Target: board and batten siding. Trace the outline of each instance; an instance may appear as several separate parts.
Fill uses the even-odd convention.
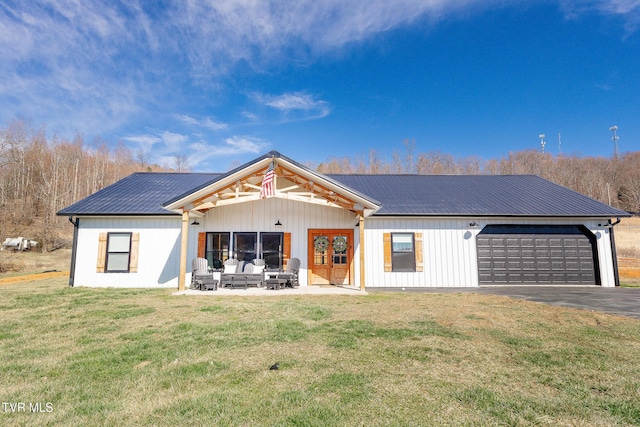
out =
[[[601,282],[602,286],[615,286],[609,230],[601,224],[605,222],[601,219],[550,219],[528,218],[494,218],[488,219],[468,218],[372,217],[365,220],[365,273],[366,287],[475,287],[479,285],[477,259],[476,237],[485,226],[491,224],[557,224],[584,225],[596,236]],[[384,272],[384,233],[405,232],[422,233],[422,252],[424,267],[423,272]],[[356,271],[356,281],[359,281],[359,267]],[[478,225],[471,226],[472,222]]]
[[[246,202],[221,206],[208,211],[203,218],[198,219],[200,225],[190,227],[190,231],[195,231],[195,237],[190,236],[189,248],[197,248],[197,232],[274,232],[291,233],[291,252],[290,257],[300,259],[301,265],[299,276],[299,282],[301,286],[307,286],[308,246],[308,229],[358,229],[354,226],[358,221],[358,217],[349,210],[279,198],[270,198],[261,200]],[[358,232],[354,232],[355,237],[354,250],[357,246]],[[279,221],[282,225],[278,226],[274,225]]]
[[[78,233],[78,249],[76,253],[76,265],[74,286],[135,288],[140,287],[165,287],[172,288],[178,286],[180,250],[180,217],[81,217]],[[111,232],[127,232],[138,233],[138,256],[137,271],[128,273],[107,273],[98,271],[99,249],[105,246],[100,243],[100,236]]]
[[[476,235],[488,224],[559,224],[584,225],[595,235],[602,287],[615,285],[609,230],[600,218],[592,219],[478,218],[370,217],[365,220],[365,287],[461,287],[478,286]],[[111,287],[160,287],[177,288],[180,263],[181,217],[82,217],[80,221],[74,286]],[[308,229],[354,229],[354,285],[360,285],[360,246],[356,215],[348,210],[277,198],[240,203],[213,209],[207,212],[203,218],[196,218],[200,225],[190,225],[187,259],[187,284],[190,280],[191,260],[197,256],[198,232],[276,232],[291,233],[291,256],[301,259],[300,284],[305,287],[307,280]],[[129,232],[138,234],[138,266],[136,273],[98,273],[96,267],[101,234],[110,232]],[[422,272],[384,272],[384,233],[407,232],[422,233],[422,254],[424,267]],[[282,225],[276,226],[278,220]]]

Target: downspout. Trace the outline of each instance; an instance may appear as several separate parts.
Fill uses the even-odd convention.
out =
[[[73,287],[74,285],[75,272],[76,262],[77,244],[78,238],[79,218],[76,218],[74,222],[72,215],[68,217],[70,223],[71,222],[74,226],[74,230],[72,248],[71,260],[69,282],[69,287]]]
[[[618,263],[616,249],[614,233],[614,226],[621,222],[621,218],[618,217],[616,221],[613,224],[609,218],[609,223],[608,227],[610,231],[610,238],[612,253],[612,259],[613,263],[614,275],[615,286],[618,287],[620,286],[620,280],[618,268]]]

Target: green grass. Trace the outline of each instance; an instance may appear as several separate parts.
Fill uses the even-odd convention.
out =
[[[365,296],[215,297],[172,296],[169,290],[68,289],[62,279],[0,287],[0,400],[5,403],[50,404],[51,412],[11,412],[7,405],[0,407],[0,425],[186,426],[193,425],[328,426],[467,425],[640,425],[640,320],[477,294],[381,293]],[[267,369],[278,361],[280,370]]]

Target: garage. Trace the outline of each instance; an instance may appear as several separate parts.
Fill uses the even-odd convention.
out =
[[[551,285],[561,284],[584,285],[599,285],[600,281],[595,236],[582,225],[488,225],[476,236],[479,278],[480,285],[503,284],[528,284]]]

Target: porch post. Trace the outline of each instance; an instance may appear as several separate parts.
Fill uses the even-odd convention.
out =
[[[183,209],[182,216],[181,239],[180,265],[179,272],[179,284],[178,291],[185,291],[185,280],[187,265],[188,235],[189,231],[189,212]]]
[[[359,250],[360,258],[360,290],[363,291],[365,290],[365,247],[364,242],[365,238],[364,225],[364,216],[361,212],[359,215],[359,240],[360,252]]]

